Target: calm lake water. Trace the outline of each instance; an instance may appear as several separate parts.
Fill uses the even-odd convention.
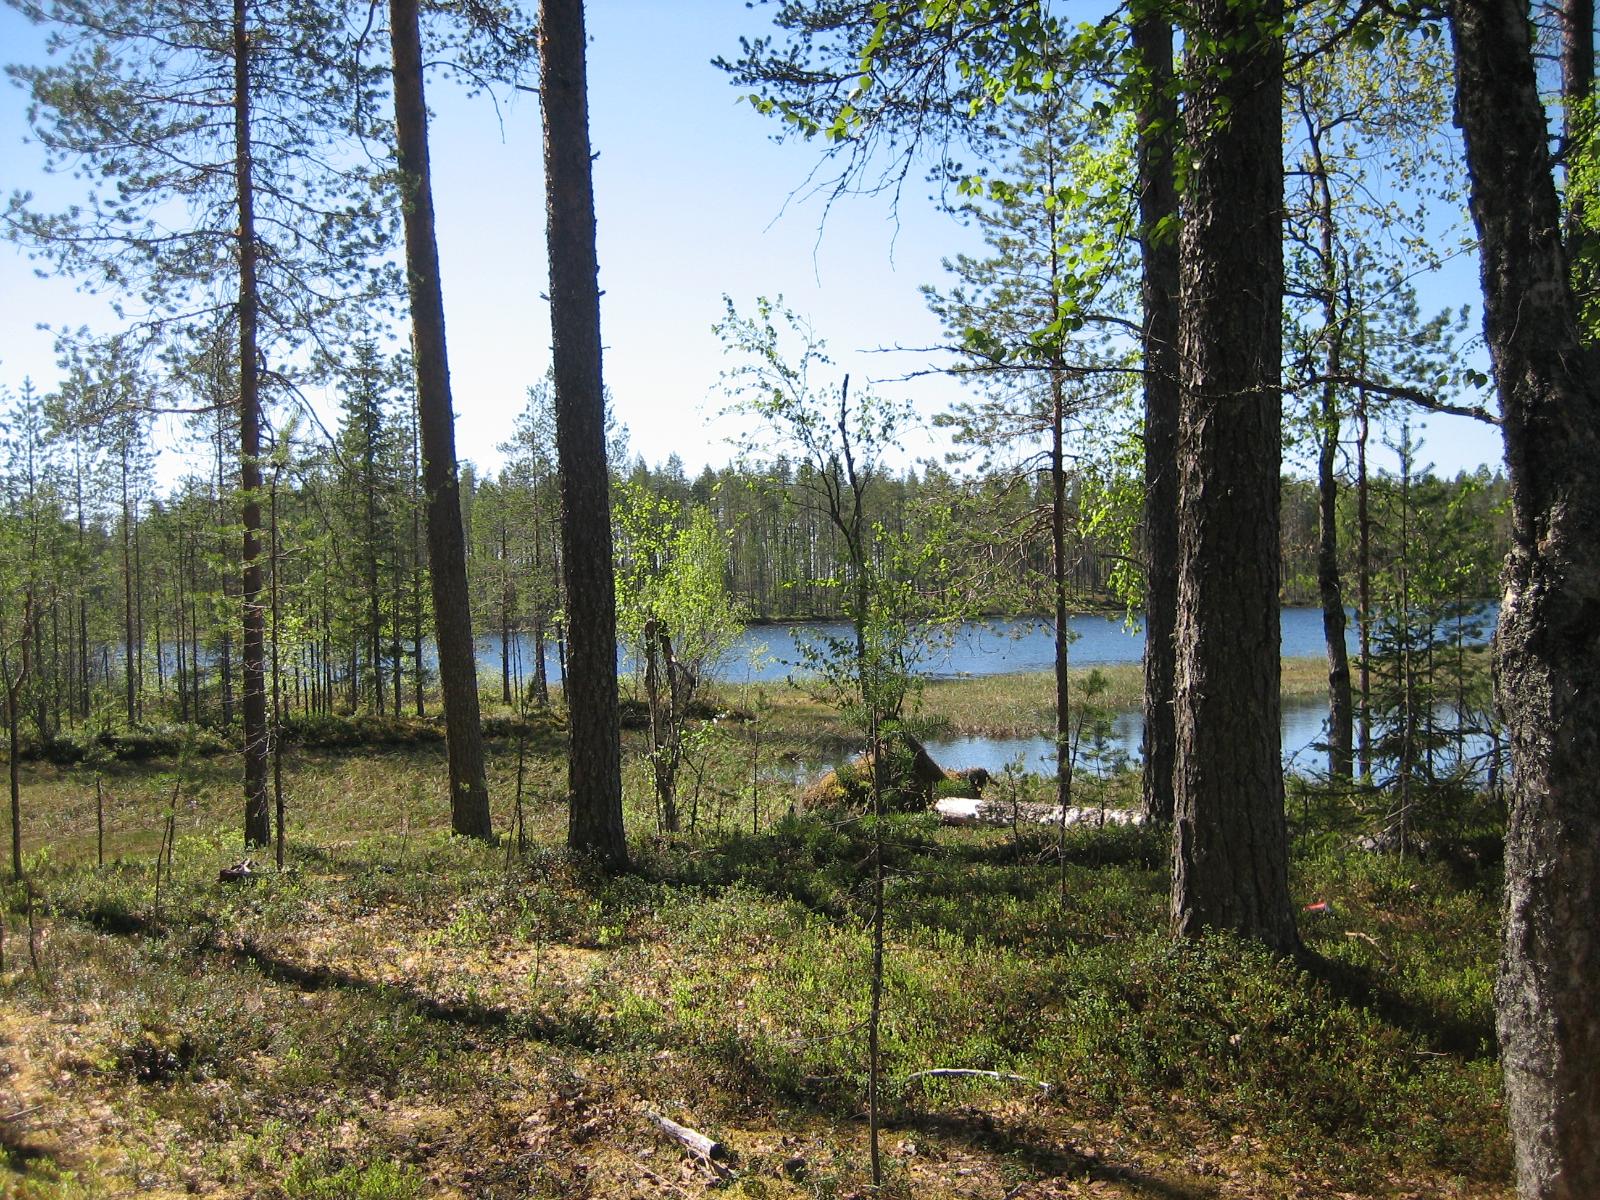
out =
[[[1054,669],[1053,627],[1044,620],[1020,618],[966,622],[918,664],[919,673],[935,678],[1043,671]],[[801,646],[821,636],[849,638],[849,626],[842,623],[749,626],[717,671],[718,678],[731,683],[777,683],[803,673]],[[1029,772],[1051,774],[1054,770],[1054,745],[1050,739],[965,737],[930,740],[926,745],[936,761],[950,768],[983,767],[994,773],[1020,758]],[[1138,663],[1143,660],[1144,636],[1141,621],[1098,614],[1079,614],[1069,620],[1075,638],[1069,650],[1074,667]],[[1307,771],[1325,768],[1325,753],[1315,746],[1325,735],[1326,708],[1321,701],[1284,703],[1281,734],[1285,765]],[[1325,652],[1320,608],[1286,606],[1281,612],[1281,640],[1283,657],[1321,657]],[[1105,763],[1139,760],[1143,715],[1136,710],[1117,713],[1103,751]],[[478,638],[479,669],[496,673],[500,667],[500,643],[497,637]],[[521,638],[513,652],[520,656],[522,677],[531,673],[531,643]],[[547,647],[547,671],[552,682],[560,677],[554,643]],[[1352,613],[1347,637],[1354,652],[1356,635]],[[1485,641],[1495,612],[1490,606],[1484,625]],[[834,763],[806,764],[809,772],[838,765]],[[1082,769],[1094,770],[1094,761],[1082,758]]]
[[[1028,618],[968,621],[957,628],[946,644],[934,648],[917,666],[920,673],[932,677],[997,674],[1052,670],[1054,658],[1053,631],[1050,622]],[[820,635],[848,639],[848,624],[836,623],[749,626],[717,671],[718,678],[735,683],[779,682],[802,671],[800,646]],[[1081,614],[1069,618],[1074,638],[1069,652],[1075,667],[1142,662],[1144,639],[1142,622],[1117,615]],[[1281,613],[1281,650],[1285,657],[1322,656],[1324,646],[1320,608],[1286,606]],[[487,672],[500,670],[499,637],[483,636],[477,642],[480,670]],[[524,676],[531,674],[531,642],[523,636],[516,647]],[[547,672],[552,681],[560,676],[554,642],[546,647]],[[1352,616],[1348,637],[1353,650],[1355,634]]]

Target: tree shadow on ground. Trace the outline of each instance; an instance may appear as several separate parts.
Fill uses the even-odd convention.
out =
[[[1471,1060],[1490,1058],[1497,1054],[1494,1030],[1489,1022],[1475,1022],[1456,1019],[1407,998],[1386,984],[1382,972],[1367,967],[1328,958],[1311,949],[1302,953],[1302,965],[1315,978],[1326,985],[1335,996],[1356,1008],[1371,1010],[1386,1022],[1418,1038],[1432,1051]]]
[[[1035,923],[1013,929],[993,916],[990,907],[1034,903],[1056,894],[1055,873],[1063,861],[1053,835],[1032,834],[1022,840],[942,837],[929,817],[890,818],[884,843],[885,866],[896,887],[896,921],[903,929],[982,940],[1003,948],[1036,945],[1042,933]],[[870,905],[871,836],[860,820],[808,814],[788,817],[758,834],[734,832],[661,846],[640,857],[635,869],[646,880],[671,887],[718,889],[737,885],[804,908],[833,922],[859,918]],[[1146,928],[1163,902],[1165,887],[1148,864],[1150,839],[1143,831],[1109,828],[1069,830],[1062,870],[1120,870],[1118,885],[1130,894],[1138,913],[1118,915],[1076,886],[1058,911],[1035,914],[1047,920],[1049,936],[1091,946]]]
[[[1022,1186],[1017,1194],[1026,1195],[1039,1183],[1060,1179],[1076,1182],[1123,1184],[1135,1195],[1156,1200],[1211,1200],[1218,1192],[1215,1184],[1199,1180],[1178,1181],[1129,1164],[1110,1160],[1095,1152],[1077,1149],[1068,1139],[1053,1137],[1045,1130],[995,1119],[985,1112],[967,1110],[945,1113],[902,1109],[886,1115],[885,1132],[914,1131],[938,1138],[946,1145],[1007,1160],[1040,1177],[1036,1184]]]
[[[402,983],[374,980],[332,965],[300,963],[248,938],[235,943],[223,940],[213,930],[201,933],[194,949],[219,958],[234,966],[249,965],[267,980],[311,992],[333,989],[362,994],[409,1008],[429,1020],[477,1030],[504,1030],[520,1037],[590,1052],[605,1048],[605,1036],[595,1024],[580,1013],[553,1017],[545,1013],[443,998]],[[165,925],[146,916],[122,910],[86,909],[67,914],[101,933],[118,937],[166,937],[170,932]]]
[[[297,962],[247,939],[238,945],[220,949],[227,957],[250,964],[267,979],[309,992],[332,989],[354,992],[405,1005],[427,1019],[478,1030],[504,1030],[519,1037],[589,1052],[603,1049],[606,1041],[601,1031],[581,1014],[552,1017],[546,1013],[437,997],[405,984],[373,980],[331,965],[309,965]]]
[[[6,1155],[7,1166],[20,1171],[35,1162],[48,1161],[53,1157],[49,1151],[31,1141],[26,1134],[15,1130],[9,1122],[0,1119],[0,1151]]]

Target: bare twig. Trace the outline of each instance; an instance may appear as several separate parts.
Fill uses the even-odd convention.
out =
[[[1016,1074],[991,1070],[955,1068],[936,1068],[915,1072],[906,1076],[903,1082],[908,1084],[919,1079],[932,1078],[982,1078],[1002,1082],[1027,1084],[1040,1090],[1042,1094],[1048,1095],[1052,1090],[1052,1084]]]

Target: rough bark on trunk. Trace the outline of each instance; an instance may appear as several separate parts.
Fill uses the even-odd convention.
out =
[[[1282,8],[1278,0],[1245,4],[1200,0],[1188,36],[1189,73],[1194,81],[1184,118],[1191,154],[1181,239],[1178,616],[1177,620],[1175,818],[1172,925],[1177,936],[1194,936],[1208,928],[1231,930],[1286,953],[1299,947],[1287,886],[1287,844],[1280,751],[1279,522],[1281,445],[1282,133]]]
[[[445,713],[452,832],[484,840],[493,837],[485,775],[478,690],[456,460],[444,314],[429,167],[427,120],[416,0],[390,0],[398,161],[404,192],[404,220],[427,521],[427,533],[440,679]]]
[[[1170,822],[1174,814],[1173,779],[1176,751],[1174,716],[1175,634],[1178,577],[1177,458],[1179,407],[1178,327],[1179,243],[1173,223],[1178,206],[1172,147],[1178,130],[1177,102],[1173,84],[1173,30],[1164,15],[1145,15],[1134,21],[1132,43],[1148,83],[1138,116],[1138,186],[1140,229],[1145,461],[1144,540],[1146,566],[1146,600],[1143,714],[1143,812],[1147,820]]]
[[[1457,119],[1464,135],[1474,218],[1480,237],[1486,334],[1500,393],[1513,511],[1513,536],[1495,645],[1498,700],[1510,736],[1513,765],[1505,870],[1504,938],[1497,989],[1498,1025],[1520,1195],[1547,1200],[1600,1196],[1600,1010],[1593,1001],[1600,987],[1600,806],[1593,784],[1600,771],[1600,441],[1600,384],[1594,347],[1580,330],[1548,147],[1548,129],[1534,70],[1527,5],[1513,0],[1459,0],[1452,13],[1457,69]]]
[[[627,849],[622,817],[613,563],[608,472],[605,450],[598,277],[590,143],[587,111],[584,15],[582,0],[542,0],[539,27],[544,133],[554,388],[562,507],[562,560],[566,589],[568,655],[564,683],[569,716],[570,847],[615,868],[627,864]]]
[[[251,135],[249,52],[246,0],[234,0],[235,176],[239,222],[239,402],[243,540],[241,586],[245,821],[243,838],[247,847],[267,847],[271,838],[271,816],[268,804],[268,741],[264,652],[264,616],[261,600],[261,408],[257,334],[258,317],[257,256],[254,222],[254,189]]]

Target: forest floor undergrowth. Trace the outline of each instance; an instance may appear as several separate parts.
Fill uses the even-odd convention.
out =
[[[599,876],[566,857],[559,728],[490,742],[496,829],[513,829],[520,766],[524,844],[485,845],[448,838],[440,744],[287,752],[288,867],[222,883],[218,871],[238,861],[238,786],[231,759],[213,756],[99,768],[106,813],[105,865],[98,865],[94,768],[32,765],[23,779],[30,885],[5,889],[0,1002],[0,1195],[38,1200],[107,1196],[317,1198],[637,1196],[867,1197],[865,1104],[870,832],[863,821],[794,812],[785,765],[848,733],[802,698],[781,688],[758,699],[725,697],[760,720],[725,720],[700,771],[683,782],[693,830],[657,837],[636,733],[626,734],[633,871]],[[1509,1158],[1491,1024],[1499,881],[1494,859],[1441,853],[1431,862],[1354,848],[1352,799],[1297,787],[1292,798],[1295,903],[1328,905],[1301,921],[1307,956],[1287,962],[1226,937],[1175,948],[1166,936],[1166,848],[1140,828],[950,829],[921,814],[889,818],[888,958],[883,1033],[885,1195],[927,1197],[1510,1197]],[[646,1109],[700,1130],[729,1147],[727,1163],[705,1165],[657,1133]],[[937,1067],[996,1071],[1020,1079],[917,1077]],[[170,807],[171,870],[154,866]]]

